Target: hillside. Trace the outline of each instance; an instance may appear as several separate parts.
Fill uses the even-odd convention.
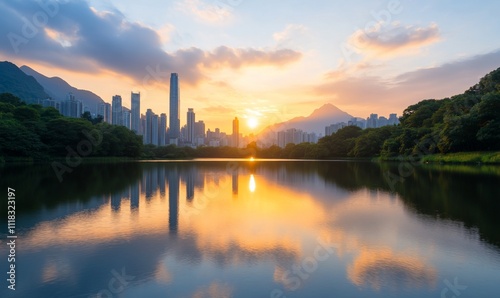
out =
[[[43,86],[37,82],[35,78],[26,74],[15,65],[7,61],[0,62],[0,93],[10,93],[18,97],[28,103],[36,103],[38,99],[45,99],[50,96],[45,91]]]
[[[76,88],[72,86],[62,79],[58,77],[53,77],[49,78],[27,66],[22,66],[20,69],[26,74],[31,76],[35,78],[38,82],[46,91],[53,99],[61,101],[61,100],[65,100],[68,93],[73,93],[78,100],[82,101],[83,105],[88,107],[92,112],[96,112],[97,105],[104,102],[101,97],[89,91],[85,90],[81,90]]]

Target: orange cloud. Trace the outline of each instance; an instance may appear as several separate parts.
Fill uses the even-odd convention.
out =
[[[349,39],[349,44],[355,47],[358,52],[381,57],[386,56],[391,56],[397,54],[405,54],[412,53],[413,50],[418,49],[436,42],[440,40],[440,33],[437,24],[431,24],[427,27],[408,26],[404,26],[398,23],[387,24],[385,23],[379,23],[368,31],[359,29],[353,33]]]

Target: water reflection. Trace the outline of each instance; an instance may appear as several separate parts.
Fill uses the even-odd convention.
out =
[[[491,288],[494,273],[500,270],[498,235],[493,232],[498,225],[498,174],[494,172],[452,171],[446,168],[421,168],[391,191],[383,173],[398,170],[390,165],[347,163],[282,162],[248,162],[239,162],[236,167],[227,167],[227,162],[154,163],[119,165],[83,165],[61,185],[50,171],[41,166],[29,171],[22,167],[9,169],[9,177],[1,168],[2,182],[14,186],[26,181],[18,193],[19,214],[18,225],[23,244],[19,249],[19,267],[31,287],[20,287],[16,294],[26,297],[78,296],[93,297],[108,286],[112,270],[124,270],[136,278],[121,296],[126,297],[164,296],[185,297],[268,297],[274,289],[284,291],[287,297],[322,297],[338,291],[345,296],[386,296],[391,293],[412,296],[440,295],[440,280],[458,277],[486,291]],[[334,248],[329,256],[321,261],[314,258],[319,239],[330,243]],[[39,197],[32,200],[29,193],[38,188]],[[31,171],[35,171],[36,180],[28,181]],[[4,289],[0,289],[1,297],[9,297]],[[317,263],[313,270],[309,270],[312,259]],[[6,253],[5,247],[0,247],[0,255]],[[470,195],[480,191],[480,197]]]

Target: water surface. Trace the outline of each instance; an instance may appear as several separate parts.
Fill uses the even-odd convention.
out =
[[[2,189],[16,188],[17,226],[17,283],[15,293],[7,289],[6,280],[0,290],[0,297],[454,297],[497,297],[500,289],[500,189],[500,167],[436,166],[403,167],[399,164],[383,164],[344,162],[280,161],[220,161],[206,161],[81,165],[59,182],[50,165],[4,167],[0,171]],[[7,246],[0,246],[0,268],[7,270]],[[2,239],[7,237],[3,228]]]

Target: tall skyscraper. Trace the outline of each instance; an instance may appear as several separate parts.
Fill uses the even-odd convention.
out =
[[[160,116],[159,135],[159,146],[165,146],[166,144],[166,131],[167,115],[164,113],[163,112]]]
[[[152,144],[158,146],[159,144],[159,120],[158,115],[153,113],[152,120],[151,118],[152,124],[151,136],[152,138]]]
[[[140,118],[141,118],[140,109],[140,93],[137,93],[131,92],[131,130],[137,133],[137,134],[141,134],[141,130],[140,127],[141,123]]]
[[[172,73],[170,80],[170,111],[169,128],[170,140],[174,139],[178,139],[180,135],[180,100],[179,81],[177,73]],[[171,142],[171,143],[175,143],[176,141]]]
[[[112,97],[112,124],[115,125],[123,125],[122,112],[122,99],[120,95],[116,95]]]
[[[233,127],[232,142],[232,146],[238,148],[239,146],[239,121],[237,117],[235,117],[235,118],[233,121]]]
[[[192,144],[194,144],[195,138],[195,114],[193,109],[191,108],[189,108],[187,114],[187,143]]]
[[[146,116],[146,122],[143,141],[145,145],[146,144],[152,144],[153,140],[152,135],[152,129],[153,121],[152,123],[153,114],[154,114],[151,109],[147,109]]]

